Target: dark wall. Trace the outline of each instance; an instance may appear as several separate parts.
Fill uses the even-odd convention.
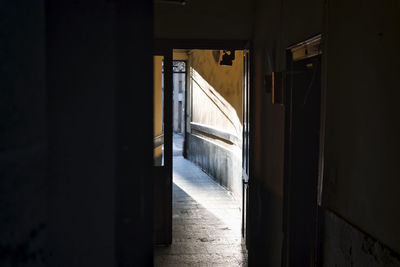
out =
[[[323,232],[324,236],[323,257],[322,266],[332,267],[339,266],[370,267],[396,267],[400,266],[400,257],[389,248],[368,234],[363,232],[328,210],[324,210],[324,219]]]
[[[50,146],[50,214],[52,229],[50,236],[50,245],[52,249],[52,266],[141,266],[152,265],[152,181],[151,177],[152,151],[152,50],[151,42],[152,38],[151,3],[134,3],[106,1],[69,2],[48,2],[47,10],[48,41],[47,45],[49,134]]]
[[[51,254],[49,262],[53,266],[113,266],[115,262],[115,203],[116,133],[116,97],[115,59],[116,55],[115,36],[115,11],[111,2],[101,1],[72,2],[68,1],[48,1],[46,6],[47,22],[47,73],[49,149],[49,178],[48,182],[49,192],[49,243]]]
[[[1,19],[0,34],[0,102],[0,159],[0,266],[148,266],[152,264],[152,122],[152,4],[148,1],[135,2],[115,1],[22,1],[1,1],[0,6]],[[141,130],[137,132],[137,125],[141,125]]]
[[[154,30],[155,38],[191,39],[220,40],[228,39],[239,40],[245,40],[250,38],[251,34],[251,17],[252,1],[233,0],[229,1],[197,0],[186,1],[187,5],[170,4],[160,1],[155,1],[154,12],[155,10]]]
[[[117,144],[116,148],[117,156],[117,207],[116,214],[117,266],[152,266],[153,262],[153,181],[152,177],[153,161],[153,58],[153,25],[152,21],[153,15],[153,6],[152,1],[127,1],[120,1],[117,7],[117,60]]]
[[[400,253],[400,215],[398,211],[400,180],[399,152],[400,144],[399,139],[400,131],[398,120],[399,113],[397,101],[400,97],[398,79],[400,55],[397,51],[400,44],[400,3],[391,1],[376,2],[371,0],[362,4],[337,1],[328,3],[326,47],[327,64],[325,163],[325,170],[323,194],[325,206],[341,216],[346,220],[393,250],[398,254]]]
[[[47,188],[46,179],[47,154],[45,69],[45,18],[43,1],[6,0],[0,2],[0,158],[0,266],[40,266],[44,266],[44,259],[47,255],[45,244],[48,229],[46,199]]]
[[[375,255],[380,263],[385,260],[384,254],[364,253],[352,254],[353,259],[345,253],[337,253],[333,250],[338,243],[350,244],[354,243],[354,251],[366,239],[374,240],[374,246],[388,248],[390,262],[396,262],[399,240],[397,203],[399,203],[398,195],[398,158],[396,154],[399,147],[398,136],[399,126],[394,121],[397,113],[394,100],[399,98],[396,79],[398,71],[398,54],[394,48],[399,46],[399,19],[394,15],[399,9],[399,5],[394,2],[377,3],[369,1],[362,4],[354,2],[350,5],[341,1],[328,1],[326,5],[321,2],[309,1],[298,3],[291,1],[256,1],[256,17],[254,41],[255,49],[255,102],[253,106],[255,111],[254,141],[256,142],[254,152],[254,175],[253,186],[250,185],[250,197],[257,213],[258,204],[262,202],[260,195],[272,193],[280,199],[283,178],[279,171],[279,162],[275,161],[282,156],[283,146],[279,137],[285,132],[280,122],[284,119],[282,111],[278,106],[270,105],[270,95],[264,93],[262,85],[263,75],[269,71],[285,69],[285,50],[288,46],[322,32],[323,66],[322,80],[323,100],[326,111],[326,121],[323,128],[324,134],[323,145],[324,151],[321,172],[326,171],[319,177],[325,181],[322,193],[322,206],[331,211],[324,211],[325,224],[323,264],[329,266],[342,262],[348,264],[352,261],[359,264],[369,262],[370,255]],[[281,223],[277,223],[275,231],[265,229],[265,236],[270,233],[268,245],[254,258],[249,250],[249,263],[254,259],[261,259],[262,251],[273,251],[275,246],[281,246],[281,236],[275,233],[282,232]],[[273,205],[279,207],[275,200],[262,203],[263,210],[269,214],[265,217],[277,216],[266,207]],[[280,255],[267,260],[272,266],[279,266]],[[341,220],[334,220],[326,214],[336,214]],[[258,193],[262,188],[266,188],[265,193]],[[347,236],[347,231],[355,233]],[[258,218],[253,217],[255,225]],[[252,189],[255,195],[251,196]]]
[[[293,1],[278,1],[254,1],[253,56],[253,83],[254,89],[252,93],[253,127],[252,137],[254,144],[251,179],[249,183],[250,209],[249,213],[250,219],[250,234],[249,264],[280,267],[285,256],[283,252],[284,230],[284,197],[283,193],[284,181],[284,170],[283,165],[284,159],[285,109],[283,105],[277,104],[272,104],[271,93],[266,92],[263,76],[273,71],[281,71],[286,69],[286,48],[291,45],[305,40],[312,36],[322,32],[323,19],[323,2],[311,0],[303,2]]]
[[[283,158],[284,115],[283,107],[271,104],[271,95],[266,93],[263,85],[265,50],[261,48],[257,47],[253,50],[254,66],[254,89],[252,93],[252,103],[251,108],[253,112],[253,124],[251,136],[253,141],[254,149],[252,152],[251,171],[249,181],[249,227],[249,263],[258,266],[281,266],[281,253],[283,241]]]

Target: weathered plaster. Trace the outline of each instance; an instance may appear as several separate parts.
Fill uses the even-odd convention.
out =
[[[324,226],[324,237],[323,260],[323,266],[328,267],[396,267],[400,266],[400,255],[394,252],[375,239],[352,226],[341,218],[329,211],[325,211]]]

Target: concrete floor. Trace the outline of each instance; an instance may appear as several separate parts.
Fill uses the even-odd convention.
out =
[[[173,156],[182,156],[183,149],[183,145],[184,139],[182,135],[174,133],[173,136]]]
[[[180,136],[174,135],[174,143],[173,204],[173,240],[170,247],[155,247],[155,266],[165,267],[172,266],[222,266],[226,267],[237,266],[247,266],[247,252],[242,245],[241,234],[241,214],[238,202],[233,199],[229,191],[217,184],[206,174],[193,164],[182,157],[178,152],[181,147],[179,143],[183,140]]]

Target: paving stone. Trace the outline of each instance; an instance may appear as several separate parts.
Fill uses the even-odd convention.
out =
[[[156,267],[183,266],[222,266],[226,267],[241,266],[247,266],[247,252],[242,243],[241,234],[241,216],[239,204],[226,189],[219,185],[196,166],[182,157],[175,153],[174,159],[173,194],[173,240],[171,246],[167,247],[156,247],[154,263]],[[176,139],[174,135],[174,143]]]

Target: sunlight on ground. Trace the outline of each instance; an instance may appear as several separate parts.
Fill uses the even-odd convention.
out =
[[[174,176],[173,182],[192,198],[198,203],[210,212],[219,219],[236,234],[240,237],[241,231],[241,214],[238,203],[234,201],[228,190],[224,189],[213,181],[214,180],[207,181],[208,184],[214,183],[213,187],[205,185],[200,186],[195,182],[186,180],[179,174],[174,171],[173,178]],[[218,189],[216,191],[214,186],[217,185]],[[225,200],[229,198],[229,201]],[[221,201],[217,203],[217,201]]]

